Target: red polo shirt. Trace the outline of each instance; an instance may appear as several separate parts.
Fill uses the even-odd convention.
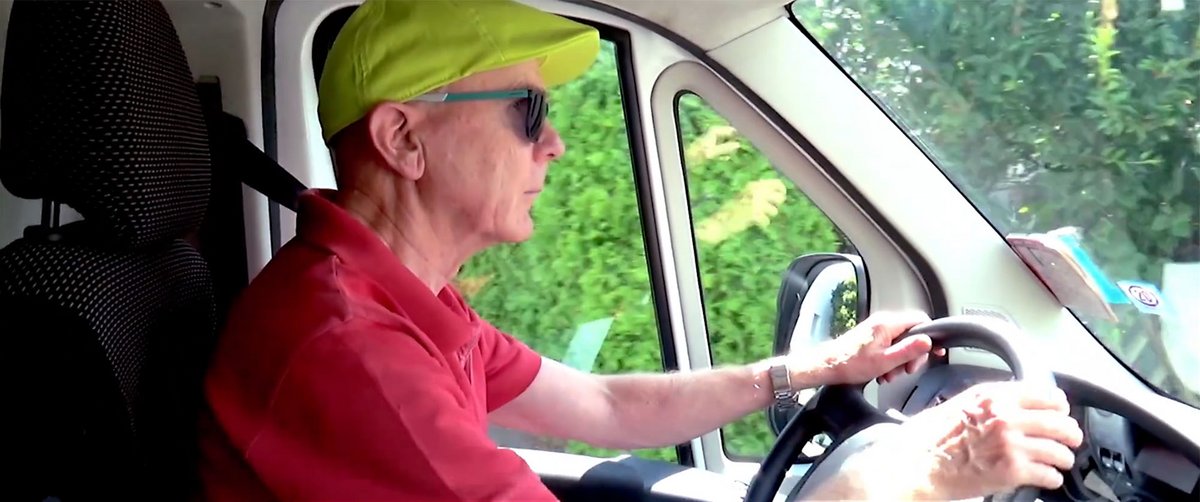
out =
[[[282,248],[244,293],[232,311],[204,384],[212,415],[202,422],[202,475],[208,500],[529,500],[554,498],[517,454],[499,448],[487,436],[487,414],[518,396],[531,382],[541,367],[538,353],[479,318],[450,285],[436,296],[395,257],[375,233],[328,199],[332,191],[309,191],[301,197],[297,237]]]

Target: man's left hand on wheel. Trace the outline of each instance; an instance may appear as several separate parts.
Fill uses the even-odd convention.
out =
[[[930,316],[920,311],[888,311],[871,315],[861,323],[835,339],[816,346],[813,350],[791,355],[795,366],[823,368],[827,370],[815,384],[819,385],[838,384],[857,384],[876,379],[881,383],[887,383],[904,374],[916,374],[927,362],[930,354],[944,355],[944,349],[935,348],[929,335],[913,335],[897,341],[905,333],[914,326],[930,321]]]

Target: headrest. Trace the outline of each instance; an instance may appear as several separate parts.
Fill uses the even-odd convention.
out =
[[[66,204],[80,213],[93,229],[112,238],[112,244],[136,247],[182,236],[201,223],[208,203],[211,167],[207,130],[197,92],[178,36],[164,7],[158,1],[18,1],[12,5],[0,98],[0,182],[18,198],[47,198]]]

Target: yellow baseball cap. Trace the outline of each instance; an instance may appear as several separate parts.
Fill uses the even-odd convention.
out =
[[[540,72],[547,88],[562,84],[581,76],[593,63],[599,50],[599,34],[594,28],[509,0],[366,0],[352,15],[338,34],[328,54],[318,89],[318,113],[325,141],[329,141],[335,134],[363,117],[374,106],[383,101],[405,101],[474,74],[534,59],[541,60]]]

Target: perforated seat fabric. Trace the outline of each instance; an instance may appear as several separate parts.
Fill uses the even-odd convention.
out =
[[[22,239],[5,248],[0,255],[0,277],[4,277],[2,292],[7,297],[42,297],[78,315],[97,336],[97,341],[112,364],[115,382],[130,414],[130,429],[136,431],[138,426],[134,408],[141,398],[139,370],[145,366],[151,339],[143,335],[164,328],[175,330],[169,337],[180,344],[188,343],[189,338],[211,338],[204,335],[206,320],[209,325],[213,314],[210,304],[212,289],[207,267],[197,251],[187,243],[178,240],[140,252],[115,252],[91,247],[77,239],[67,239],[58,243],[40,242],[36,239]],[[198,321],[200,331],[186,325],[177,325],[176,319]],[[69,236],[74,228],[66,227],[63,232]]]
[[[56,229],[33,232],[0,250],[0,317],[5,323],[0,365],[7,424],[0,453],[12,468],[0,490],[0,500],[182,499],[195,489],[195,418],[202,401],[200,382],[215,335],[211,274],[202,256],[185,240],[203,220],[209,199],[210,153],[204,118],[179,39],[162,4],[146,1],[20,1],[12,5],[0,101],[0,182],[16,196],[51,199],[74,207],[85,220]]]
[[[41,500],[50,494],[64,501],[99,498],[173,500],[172,495],[194,490],[195,418],[200,404],[199,383],[213,339],[212,288],[206,264],[189,244],[178,240],[137,252],[117,252],[91,247],[68,225],[59,243],[22,239],[0,251],[0,318],[14,321],[8,324],[1,362],[8,426],[3,434],[10,435],[1,451],[15,476],[0,489],[0,498],[11,500]]]

